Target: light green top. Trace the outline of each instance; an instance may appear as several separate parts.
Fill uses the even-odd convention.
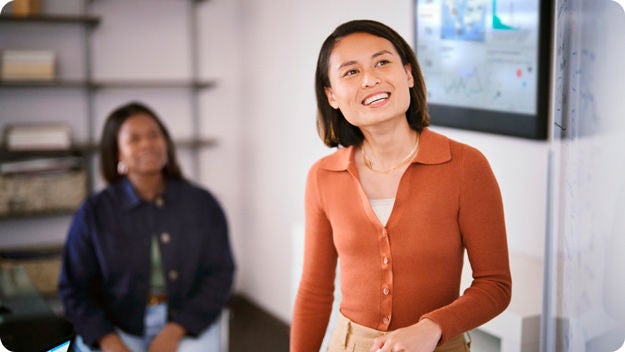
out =
[[[166,293],[165,280],[162,268],[161,261],[161,257],[159,245],[157,236],[153,236],[151,243],[151,272],[150,285],[151,293],[156,294]]]

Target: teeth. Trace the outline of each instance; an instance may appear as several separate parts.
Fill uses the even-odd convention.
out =
[[[388,93],[379,93],[381,94],[377,94],[366,99],[365,99],[364,103],[365,105],[369,105],[377,101],[388,98]]]

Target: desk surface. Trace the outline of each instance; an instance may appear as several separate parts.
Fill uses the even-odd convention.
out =
[[[70,323],[63,318],[56,316],[38,292],[23,268],[19,266],[0,266],[0,339],[5,347],[12,351],[46,351],[51,346],[73,334],[73,329]]]

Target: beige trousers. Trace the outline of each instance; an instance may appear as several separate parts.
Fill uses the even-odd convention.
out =
[[[384,335],[385,332],[366,327],[353,322],[339,313],[336,325],[333,330],[327,352],[369,352],[375,338]],[[434,352],[470,352],[470,341],[466,342],[464,333],[449,340],[443,345],[436,348]]]

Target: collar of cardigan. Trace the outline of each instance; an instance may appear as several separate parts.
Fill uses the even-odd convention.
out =
[[[438,133],[432,131],[428,128],[424,128],[421,133],[419,151],[410,163],[433,164],[440,164],[451,160],[451,153],[450,140],[446,137]],[[348,169],[350,164],[354,162],[354,154],[357,147],[351,146],[350,147],[340,148],[334,153],[321,160],[320,166],[325,169],[335,171],[344,171]]]

